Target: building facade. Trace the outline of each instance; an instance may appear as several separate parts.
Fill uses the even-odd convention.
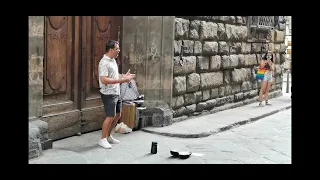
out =
[[[272,86],[271,92],[281,96],[282,77],[282,73],[280,65],[284,62],[285,58],[284,54],[286,47],[284,43],[285,39],[285,19],[281,16],[201,16],[199,17],[176,17],[174,47],[173,90],[172,106],[174,111],[174,117],[180,117],[183,119],[193,114],[198,114],[204,110],[210,110],[215,111],[214,107],[221,106],[225,104],[229,104],[240,105],[250,102],[258,96],[259,82],[254,78],[253,67],[257,66],[262,54],[270,50],[275,53],[275,59],[276,69],[275,82]]]
[[[121,51],[118,61],[120,67],[120,71],[125,72],[129,69],[136,74],[136,80],[140,94],[145,94],[145,104],[147,108],[141,115],[142,126],[165,126],[193,115],[212,110],[219,106],[227,105],[236,106],[254,102],[258,95],[259,82],[255,80],[252,71],[258,64],[261,55],[269,50],[275,51],[276,72],[275,81],[271,91],[271,97],[281,96],[282,73],[280,66],[284,61],[286,48],[285,41],[285,16],[135,16],[29,16],[29,117],[30,127],[34,128],[34,134],[41,133],[40,140],[32,139],[29,133],[29,140],[45,147],[43,142],[51,139],[55,140],[100,129],[101,124],[105,117],[98,87],[98,73],[97,68],[99,61],[104,53],[105,43],[111,39],[119,40]]]
[[[286,34],[285,43],[287,47],[286,54],[286,58],[287,58],[284,66],[286,70],[291,68],[292,57],[291,59],[292,53],[292,40],[291,36],[292,37],[291,33],[292,25],[292,18],[291,16],[287,16],[286,21]]]

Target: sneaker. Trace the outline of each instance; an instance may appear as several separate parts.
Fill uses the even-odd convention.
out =
[[[120,142],[120,141],[113,138],[111,134],[107,139],[109,143],[114,144],[119,144]]]
[[[261,103],[260,101],[259,106],[263,107],[264,106],[262,102]]]
[[[268,102],[267,102],[264,104],[270,106],[272,105]]]
[[[99,145],[103,147],[104,148],[109,149],[113,148],[112,147],[109,143],[106,138],[102,138],[104,139],[99,140]]]

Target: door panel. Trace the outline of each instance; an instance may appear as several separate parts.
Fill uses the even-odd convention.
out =
[[[67,85],[67,79],[70,79],[70,73],[66,74],[69,67],[70,69],[70,63],[66,60],[71,59],[72,55],[71,52],[72,48],[71,41],[68,41],[73,37],[70,36],[71,30],[70,25],[71,19],[65,16],[52,16],[46,18],[46,34],[47,32],[46,41],[46,50],[51,49],[48,51],[46,51],[45,70],[46,70],[44,82],[44,94],[46,95],[55,94],[55,100],[58,95],[57,101],[62,100],[70,99],[70,82],[69,80]]]
[[[105,53],[105,47],[106,43],[110,40],[118,40],[118,26],[120,26],[120,17],[114,16],[83,16],[82,19],[82,74],[81,102],[82,122],[81,132],[86,132],[96,130],[101,128],[102,123],[105,118],[105,114],[103,109],[103,105],[100,97],[98,78],[98,66],[99,62]]]
[[[44,69],[44,79],[43,83],[44,88],[43,107],[43,118],[48,124],[48,131],[50,138],[55,140],[58,139],[76,134],[81,131],[80,120],[79,122],[80,112],[78,108],[80,102],[77,97],[79,92],[73,90],[78,88],[78,71],[77,69],[79,65],[77,57],[73,52],[78,47],[76,39],[72,39],[75,32],[71,26],[79,24],[75,21],[79,19],[77,18],[69,16],[46,16],[45,21],[45,46]]]

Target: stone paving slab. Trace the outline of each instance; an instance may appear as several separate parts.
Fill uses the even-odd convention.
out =
[[[258,106],[258,103],[254,103],[239,107],[218,112],[194,118],[189,119],[182,121],[174,123],[171,125],[163,127],[146,127],[142,129],[143,131],[156,134],[173,137],[188,138],[194,138],[205,137],[228,130],[237,126],[249,123],[284,110],[291,108],[291,99],[289,95],[286,95],[279,97],[268,100],[273,106],[266,106],[262,107]]]
[[[29,164],[291,164],[291,110],[289,109],[264,118],[258,121],[207,137],[201,138],[193,138],[189,139],[185,138],[170,137],[147,133],[142,131],[137,131],[127,134],[121,134],[115,133],[114,137],[120,140],[121,144],[113,145],[112,149],[103,149],[97,144],[101,136],[101,131],[96,131],[55,141],[53,143],[53,149],[45,150],[40,157],[29,160]],[[193,156],[184,160],[177,158],[173,158],[169,151],[173,149],[180,151],[188,151],[203,154],[201,157]],[[151,144],[152,140],[158,142],[158,154],[150,154]]]

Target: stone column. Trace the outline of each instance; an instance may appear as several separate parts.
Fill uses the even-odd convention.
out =
[[[43,91],[43,68],[44,46],[44,16],[29,16],[29,121],[35,120],[41,116],[42,114]]]
[[[40,119],[42,115],[43,89],[43,68],[44,46],[44,16],[29,16],[29,159],[37,157],[41,155],[41,151],[52,147],[52,143],[47,134],[48,124]]]
[[[144,114],[146,117],[142,126],[152,125],[153,126],[162,126],[171,124],[172,115],[171,108],[172,93],[173,55],[174,27],[174,16],[123,16],[123,37],[122,48],[121,46],[123,61],[122,72],[126,72],[130,68],[132,73],[136,73],[136,80],[139,92],[145,95],[145,105],[147,109]]]

